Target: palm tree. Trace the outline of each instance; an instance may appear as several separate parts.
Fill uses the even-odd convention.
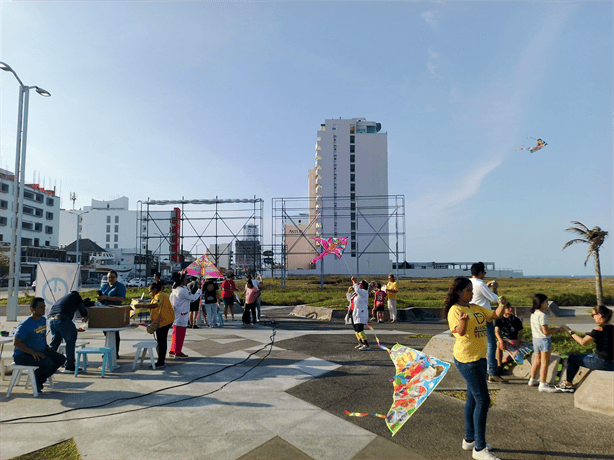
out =
[[[563,250],[568,247],[576,243],[585,243],[589,245],[588,254],[583,265],[586,265],[590,257],[593,256],[595,260],[596,288],[597,305],[604,305],[603,298],[603,293],[600,267],[599,250],[609,232],[603,230],[599,227],[597,227],[590,229],[581,223],[576,221],[571,222],[578,227],[570,227],[565,230],[579,235],[583,238],[577,238],[569,241],[563,246]]]

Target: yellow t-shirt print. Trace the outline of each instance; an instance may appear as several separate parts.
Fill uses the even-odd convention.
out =
[[[487,343],[487,323],[492,317],[495,311],[472,304],[465,308],[455,303],[450,309],[448,315],[448,321],[451,331],[460,324],[459,315],[461,311],[468,315],[467,329],[465,335],[461,336],[455,333],[452,334],[456,339],[453,349],[453,354],[456,360],[463,363],[473,362],[486,357]]]

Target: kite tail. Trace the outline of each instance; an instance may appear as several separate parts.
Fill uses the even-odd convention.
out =
[[[390,350],[386,347],[381,345],[380,341],[371,325],[367,324],[367,325],[371,330],[374,334],[378,347],[386,351],[390,354]]]
[[[345,410],[345,414],[349,416],[360,417],[364,417],[370,415],[376,416],[377,417],[386,419],[388,417],[387,416],[383,414],[373,413],[362,413],[356,412],[350,413],[349,411]]]

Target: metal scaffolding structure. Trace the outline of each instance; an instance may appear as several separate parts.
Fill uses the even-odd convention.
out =
[[[246,199],[220,199],[216,195],[215,199],[148,200],[137,202],[137,244],[139,257],[147,262],[145,266],[151,271],[151,259],[157,254],[158,260],[165,256],[183,267],[187,265],[185,258],[196,249],[197,255],[206,254],[218,268],[222,259],[226,256],[230,266],[225,268],[246,273],[261,271],[261,252],[263,221],[263,200],[257,197]],[[157,211],[163,206],[169,213],[165,218]],[[177,223],[172,221],[171,213],[178,211]],[[248,238],[240,233],[249,228]],[[198,247],[201,242],[205,249],[199,252]],[[178,222],[180,233],[174,231]],[[179,251],[172,251],[173,247],[178,247]]]
[[[380,195],[376,196],[347,196],[302,198],[298,197],[284,198],[272,198],[272,246],[280,250],[274,254],[274,265],[280,268],[283,287],[290,268],[289,259],[310,260],[321,251],[314,238],[349,237],[343,257],[351,261],[344,263],[353,275],[359,276],[361,270],[370,271],[368,263],[370,258],[391,262],[385,269],[386,273],[396,269],[397,276],[405,270],[400,262],[405,260],[406,244],[405,221],[405,195]],[[310,271],[316,275],[316,264],[301,267],[306,274]],[[323,281],[325,261],[321,258],[320,273]],[[361,258],[367,262],[361,266]],[[331,266],[336,262],[326,262]],[[382,267],[372,269],[381,271]],[[394,262],[388,260],[391,255]]]

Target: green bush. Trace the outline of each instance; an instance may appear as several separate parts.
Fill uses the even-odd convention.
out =
[[[554,301],[560,306],[597,306],[597,299],[595,293],[573,293],[565,292],[550,296],[550,300]],[[611,295],[604,295],[604,303],[607,305],[612,305],[614,297]]]

